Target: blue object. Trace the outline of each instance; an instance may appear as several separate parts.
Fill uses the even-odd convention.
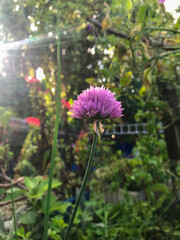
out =
[[[73,164],[71,168],[71,171],[76,171],[78,169],[76,164]]]
[[[133,146],[128,143],[122,143],[118,145],[118,149],[121,150],[124,156],[127,157],[132,153]]]

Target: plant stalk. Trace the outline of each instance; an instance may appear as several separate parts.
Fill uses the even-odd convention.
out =
[[[65,236],[64,240],[67,240],[69,236],[71,228],[75,218],[77,211],[79,205],[83,194],[88,180],[88,178],[90,174],[92,167],[94,157],[96,149],[98,135],[94,132],[92,145],[90,154],[89,158],[88,163],[85,174],[80,190],[78,195],[77,198],[74,209],[73,210],[72,216],[71,216],[70,220]]]
[[[51,197],[52,184],[53,174],[54,165],[56,152],[57,146],[57,142],[59,126],[60,112],[60,87],[61,83],[60,68],[60,42],[59,23],[59,12],[58,10],[57,17],[57,40],[57,71],[58,69],[57,76],[57,82],[56,103],[57,101],[56,108],[56,114],[55,129],[53,139],[53,144],[52,149],[50,166],[49,177],[48,189],[46,207],[45,217],[44,230],[44,235],[43,240],[47,240],[48,236],[48,226],[49,216],[49,212]]]
[[[14,202],[14,197],[13,192],[12,179],[10,175],[10,180],[11,194],[12,204],[13,218],[14,227],[15,235],[16,240],[17,240],[17,236],[16,221],[15,211]]]

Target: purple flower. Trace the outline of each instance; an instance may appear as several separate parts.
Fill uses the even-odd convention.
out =
[[[115,93],[110,93],[112,92],[108,89],[103,88],[105,87],[94,87],[90,86],[90,88],[82,92],[77,98],[77,100],[73,101],[74,105],[71,105],[71,117],[79,119],[86,118],[90,118],[98,120],[110,117],[111,119],[123,117],[122,112],[123,108],[121,106],[121,102],[119,102],[114,98]]]
[[[161,4],[165,3],[165,0],[159,0],[159,3],[163,3]]]
[[[90,32],[92,29],[92,25],[90,24],[88,24],[86,28],[86,30]]]

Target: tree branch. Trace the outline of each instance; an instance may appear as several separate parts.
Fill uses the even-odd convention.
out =
[[[130,37],[124,34],[125,33],[117,32],[116,30],[108,28],[109,29],[106,29],[107,32],[114,35],[125,39],[130,40]],[[96,20],[91,18],[87,18],[86,20],[88,21],[101,30],[102,30],[102,26],[100,22]]]
[[[24,180],[24,179],[25,178],[21,177],[15,180],[13,180],[12,185],[16,185]],[[0,188],[9,188],[11,186],[10,183],[6,183],[8,184],[0,184]]]
[[[6,193],[2,193],[4,194],[1,194],[0,199],[0,201],[6,197]]]
[[[12,203],[12,200],[7,200],[9,201],[1,202],[0,203],[0,207],[3,206],[7,205],[8,204]],[[14,198],[14,202],[16,202],[26,199],[26,196],[23,196],[19,197],[15,199]]]
[[[10,178],[6,175],[5,171],[1,166],[0,168],[0,173],[1,171],[0,176],[3,180],[4,179],[5,182],[8,182],[9,186],[7,187],[10,187],[9,181],[10,183]],[[26,187],[21,183],[22,179],[20,177],[21,181],[16,182],[15,184],[22,189],[26,189]],[[5,188],[7,188],[6,186]]]
[[[155,41],[152,39],[148,39],[149,46],[156,47],[158,47],[163,48],[163,49],[168,51],[169,50],[177,50],[177,47],[174,47],[170,45],[162,43],[159,43]],[[123,33],[122,33],[110,28],[106,29],[106,31],[107,33],[115,35],[115,36],[129,40],[131,39],[131,37]],[[86,20],[93,24],[95,26],[99,29],[102,30],[102,26],[100,22],[92,18],[88,18],[90,17],[86,18]],[[173,30],[170,29],[169,31],[171,31],[178,34],[180,33],[179,31]],[[152,28],[152,30],[164,30],[160,28],[159,28]],[[141,41],[146,42],[144,38],[141,39],[143,40]],[[169,30],[167,29],[165,29],[167,31]]]

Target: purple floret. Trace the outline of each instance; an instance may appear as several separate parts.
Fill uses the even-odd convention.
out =
[[[123,108],[121,106],[121,102],[119,102],[114,98],[115,93],[110,93],[112,92],[108,89],[103,88],[105,87],[94,87],[90,86],[90,88],[82,92],[77,98],[78,99],[72,102],[74,103],[71,107],[71,117],[79,119],[86,118],[100,119],[109,118],[113,119],[115,118],[119,118],[123,116],[122,113]]]

